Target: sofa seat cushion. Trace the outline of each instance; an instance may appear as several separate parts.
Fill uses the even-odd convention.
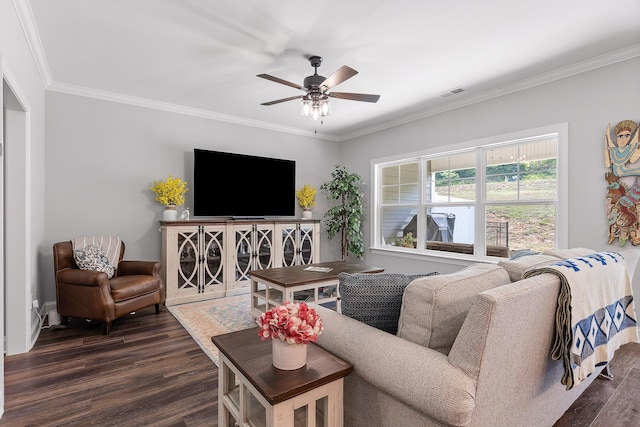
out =
[[[535,254],[533,255],[521,256],[516,259],[504,260],[499,261],[497,265],[505,269],[508,273],[511,281],[514,282],[521,280],[525,271],[544,266],[557,262],[560,258],[554,255],[546,254]]]
[[[162,283],[160,277],[145,275],[131,275],[127,276],[116,277],[110,280],[111,293],[113,298],[116,303],[132,298],[148,294],[160,290],[162,286]]]
[[[403,297],[397,335],[407,340],[430,348],[444,354],[448,354],[452,346],[476,295],[480,292],[510,283],[509,275],[505,269],[495,265],[478,263],[465,268],[455,273],[421,278],[415,280],[406,287]]]
[[[347,316],[374,327],[396,335],[404,288],[415,279],[438,273],[422,274],[380,273],[360,273],[356,274],[344,273],[339,273],[339,290],[341,301],[341,313]]]

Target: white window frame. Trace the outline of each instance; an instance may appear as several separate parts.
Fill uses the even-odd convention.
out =
[[[469,141],[445,147],[435,147],[422,151],[395,155],[371,160],[370,228],[371,242],[370,251],[375,254],[393,255],[411,257],[429,257],[443,259],[457,259],[483,261],[495,261],[499,259],[479,254],[469,255],[442,251],[428,250],[423,248],[411,249],[381,244],[381,223],[379,201],[379,188],[381,184],[379,173],[382,167],[413,161],[419,161],[422,177],[422,163],[425,158],[451,155],[461,151],[467,151],[476,149],[480,152],[485,148],[496,145],[521,142],[546,135],[557,134],[558,143],[557,152],[557,195],[555,225],[556,236],[555,243],[555,248],[568,248],[568,123],[564,122],[547,126],[536,128]],[[484,208],[486,204],[484,192],[485,182],[484,159],[482,155],[478,155],[476,163],[477,179],[477,196],[481,193],[481,198],[473,202],[477,209]],[[474,241],[478,247],[485,247],[485,219],[484,215],[476,215]],[[420,210],[425,204],[422,199],[424,192],[422,190],[418,206]],[[425,185],[422,178],[420,186]]]

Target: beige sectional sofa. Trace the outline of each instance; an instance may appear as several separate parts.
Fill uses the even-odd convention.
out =
[[[564,370],[562,360],[551,360],[550,353],[554,336],[556,303],[560,285],[558,277],[551,274],[543,274],[523,280],[518,279],[525,270],[565,258],[594,253],[586,248],[541,255],[534,255],[496,265],[476,264],[453,274],[425,277],[414,280],[405,288],[397,335],[391,334],[320,306],[315,306],[323,320],[324,330],[318,341],[319,345],[354,365],[354,372],[345,379],[344,401],[345,427],[400,426],[551,426],[598,375],[592,375],[570,391],[561,382]]]

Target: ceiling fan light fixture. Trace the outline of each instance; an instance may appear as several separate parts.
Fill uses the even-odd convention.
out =
[[[312,101],[306,97],[304,97],[301,102],[301,115],[305,116],[309,116],[311,115],[312,105]]]
[[[325,116],[329,115],[331,111],[328,96],[324,95],[314,94],[309,94],[304,96],[301,104],[301,115],[308,117],[311,116],[315,120]]]
[[[320,101],[320,111],[322,116],[325,116],[330,114],[330,104],[328,99],[324,99]]]

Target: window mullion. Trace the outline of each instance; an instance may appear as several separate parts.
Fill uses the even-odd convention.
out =
[[[486,196],[486,160],[484,155],[484,151],[481,147],[476,150],[476,194],[474,228],[474,255],[482,257],[486,256],[486,208],[485,204]]]
[[[416,247],[418,251],[424,251],[426,248],[426,217],[425,213],[426,197],[426,182],[425,161],[421,158],[418,163],[419,189],[420,193],[418,198],[417,215],[417,225],[416,230],[417,236],[413,236],[417,238]]]

